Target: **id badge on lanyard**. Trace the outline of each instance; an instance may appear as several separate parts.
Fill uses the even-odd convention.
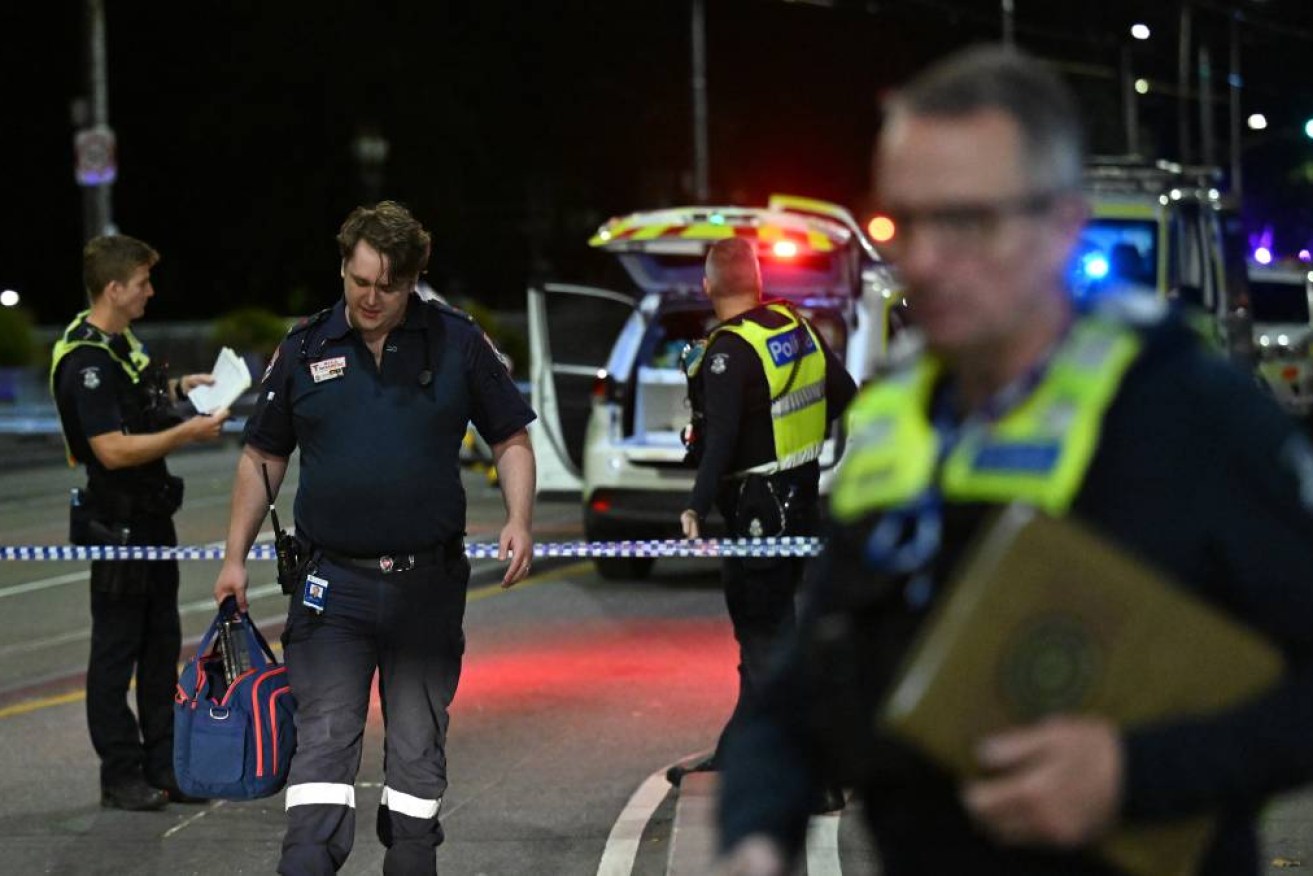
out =
[[[307,574],[305,579],[303,592],[302,605],[322,615],[325,607],[329,582],[315,574]]]

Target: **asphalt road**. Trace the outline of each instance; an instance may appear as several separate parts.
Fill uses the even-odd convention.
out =
[[[595,874],[667,874],[673,837],[686,846],[710,835],[688,819],[673,829],[697,801],[688,790],[683,801],[661,778],[667,765],[710,747],[733,704],[735,648],[711,564],[663,560],[646,582],[604,582],[583,561],[549,566],[540,561],[534,578],[509,591],[499,589],[496,563],[476,563],[466,621],[468,650],[449,739],[450,786],[442,811],[448,839],[438,853],[443,874]],[[158,813],[126,813],[99,808],[96,761],[86,734],[82,690],[89,636],[86,563],[0,562],[0,855],[0,873],[102,874],[270,873],[276,863],[282,830],[281,795],[264,801],[169,807]],[[58,465],[0,471],[0,543],[57,545],[66,539],[66,498],[79,475]],[[211,544],[222,540],[236,447],[230,445],[176,455],[170,466],[187,480],[187,499],[177,524],[183,544]],[[381,787],[381,716],[373,703],[357,791],[358,837],[345,874],[378,873],[382,850],[373,835],[373,813]],[[842,816],[819,821],[807,871],[811,875],[877,873],[852,805]],[[1313,867],[1313,798],[1293,797],[1267,813],[1265,867],[1278,858]],[[214,562],[183,563],[181,594],[184,636],[193,644],[213,616]],[[500,494],[470,472],[470,541],[495,539],[501,512]],[[252,617],[275,632],[285,609],[269,563],[252,563]],[[541,503],[534,526],[539,542],[580,538],[577,503]],[[289,519],[293,476],[278,504]]]

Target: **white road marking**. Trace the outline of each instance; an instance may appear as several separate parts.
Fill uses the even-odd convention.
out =
[[[4,598],[47,589],[89,579],[89,571],[78,571],[36,580],[6,587],[0,589],[0,598]],[[262,533],[256,539],[257,543],[271,541],[272,533]],[[215,541],[201,546],[205,548],[217,548],[225,546],[223,541]]]
[[[597,876],[630,876],[636,857],[643,832],[652,815],[669,793],[672,787],[666,778],[667,767],[663,767],[648,777],[633,794],[610,831],[603,854],[598,867]]]
[[[806,845],[807,876],[838,876],[842,873],[839,856],[838,832],[840,823],[841,813],[837,812],[813,817],[809,821]]]
[[[166,839],[195,823],[212,812],[225,805],[226,800],[216,800],[204,809],[179,823],[162,834],[161,838]]]
[[[76,572],[40,579],[0,589],[0,599],[25,593],[43,590],[66,584],[89,579],[89,570]]]
[[[59,647],[82,641],[91,640],[91,631],[89,627],[39,639],[25,641],[6,646],[0,647],[0,658],[50,648]],[[204,613],[213,613],[218,610],[212,597],[180,605],[179,610],[180,617]],[[278,583],[273,583],[250,588],[247,595],[249,601],[281,593]]]

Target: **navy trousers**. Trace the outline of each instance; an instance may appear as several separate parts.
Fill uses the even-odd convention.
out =
[[[100,778],[102,787],[112,787],[143,777],[156,786],[168,783],[173,775],[173,704],[181,639],[177,599],[180,572],[175,561],[96,561],[91,564],[91,602],[92,636],[86,684],[86,712],[92,744],[101,761]],[[172,522],[165,519],[134,525],[132,544],[177,544]],[[136,677],[136,714],[129,708],[127,699],[134,672]]]
[[[727,609],[739,648],[739,694],[733,713],[717,744],[717,757],[722,747],[726,734],[747,706],[759,693],[772,665],[777,645],[796,623],[795,597],[807,563],[805,558],[778,557],[746,558],[729,557],[722,559],[721,578]],[[780,495],[789,495],[791,499],[785,518],[785,535],[808,536],[816,533],[818,469],[814,466],[807,467],[770,476]],[[718,506],[734,537],[748,537],[746,521],[738,519],[742,516],[736,485],[732,482],[718,494]]]
[[[355,829],[354,781],[359,768],[372,679],[377,670],[385,729],[385,785],[377,817],[377,835],[386,848],[384,874],[436,874],[436,847],[444,839],[438,813],[447,782],[445,751],[449,706],[456,692],[464,649],[463,619],[470,565],[461,552],[441,565],[388,574],[320,560],[312,573],[328,582],[322,614],[302,605],[302,591],[292,594],[284,640],[289,682],[297,703],[297,748],[291,764],[286,796],[287,826],[278,872],[287,876],[336,873],[351,851]]]

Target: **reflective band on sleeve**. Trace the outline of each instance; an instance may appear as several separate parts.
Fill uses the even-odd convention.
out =
[[[354,785],[335,783],[303,783],[287,786],[285,801],[285,810],[295,806],[320,804],[346,806],[355,809]]]
[[[415,796],[384,786],[380,801],[381,805],[392,811],[418,819],[431,819],[437,817],[441,804],[441,798],[436,799],[426,799]]]

